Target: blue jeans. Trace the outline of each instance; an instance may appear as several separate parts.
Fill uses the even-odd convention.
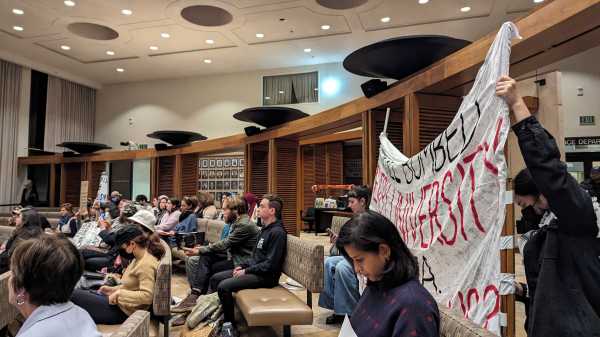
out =
[[[343,256],[330,256],[325,259],[324,282],[324,288],[319,297],[319,306],[328,309],[333,310],[335,314],[342,315],[351,315],[360,297],[357,278],[352,266]]]

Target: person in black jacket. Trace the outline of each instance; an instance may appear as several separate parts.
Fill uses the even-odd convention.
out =
[[[233,293],[243,289],[272,288],[278,284],[282,271],[287,249],[287,233],[281,220],[281,214],[283,202],[278,196],[266,194],[261,201],[259,208],[259,216],[263,225],[262,229],[257,239],[257,243],[250,259],[234,269],[217,273],[210,278],[210,286],[212,291],[217,290],[224,311],[224,322],[234,323],[234,304]]]
[[[515,179],[515,202],[522,207],[531,206],[544,213],[539,229],[534,232],[523,248],[524,264],[530,301],[528,328],[528,337],[555,336],[567,337],[584,336],[589,337],[600,336],[600,251],[599,229],[597,215],[600,211],[599,206],[568,172],[565,164],[560,161],[560,154],[555,140],[530,113],[517,91],[515,80],[503,75],[499,80],[496,87],[496,93],[505,100],[510,109],[513,126],[527,169],[519,174],[520,179]]]

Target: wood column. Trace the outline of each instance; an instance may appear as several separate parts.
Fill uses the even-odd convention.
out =
[[[63,163],[62,162],[60,167],[61,169],[60,192],[60,196],[59,205],[65,203],[66,197],[66,179],[67,181],[65,164]]]
[[[269,193],[275,193],[276,189],[277,179],[276,171],[277,173],[277,159],[276,140],[271,138],[268,142],[268,187],[267,189]]]
[[[375,125],[373,113],[371,110],[362,112],[362,123],[363,131],[362,144],[363,160],[362,164],[363,174],[363,184],[368,185],[372,185],[374,180],[378,154],[377,153],[377,149],[375,135]]]
[[[181,154],[177,154],[176,156],[175,154],[175,159],[173,179],[173,190],[174,194],[177,198],[181,200],[182,196],[183,198],[181,186],[182,174],[182,159]]]
[[[403,151],[406,156],[410,157],[416,154],[420,151],[420,112],[419,101],[415,93],[409,93],[404,99],[404,108],[402,128],[403,128]]]

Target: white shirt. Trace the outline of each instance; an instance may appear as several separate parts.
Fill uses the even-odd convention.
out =
[[[41,306],[35,309],[31,315],[24,323],[16,337],[102,337],[97,330],[95,323],[90,316],[85,310],[69,301],[69,302],[46,306]]]

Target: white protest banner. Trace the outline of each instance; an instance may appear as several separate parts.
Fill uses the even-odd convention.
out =
[[[465,317],[499,335],[500,329],[500,297],[499,288],[500,266],[500,238],[505,216],[504,196],[506,180],[506,164],[503,151],[509,128],[508,109],[503,100],[495,95],[495,86],[498,79],[508,73],[511,38],[518,35],[516,27],[511,23],[505,23],[497,35],[477,76],[469,94],[465,96],[457,114],[446,130],[414,157],[408,158],[392,145],[383,132],[380,138],[381,146],[370,208],[383,214],[395,224],[403,239],[419,260],[420,280],[441,305],[460,309]]]
[[[99,188],[97,194],[96,200],[102,202],[106,201],[108,196],[108,182],[109,184],[108,178],[108,174],[104,171],[103,171],[100,178]]]

